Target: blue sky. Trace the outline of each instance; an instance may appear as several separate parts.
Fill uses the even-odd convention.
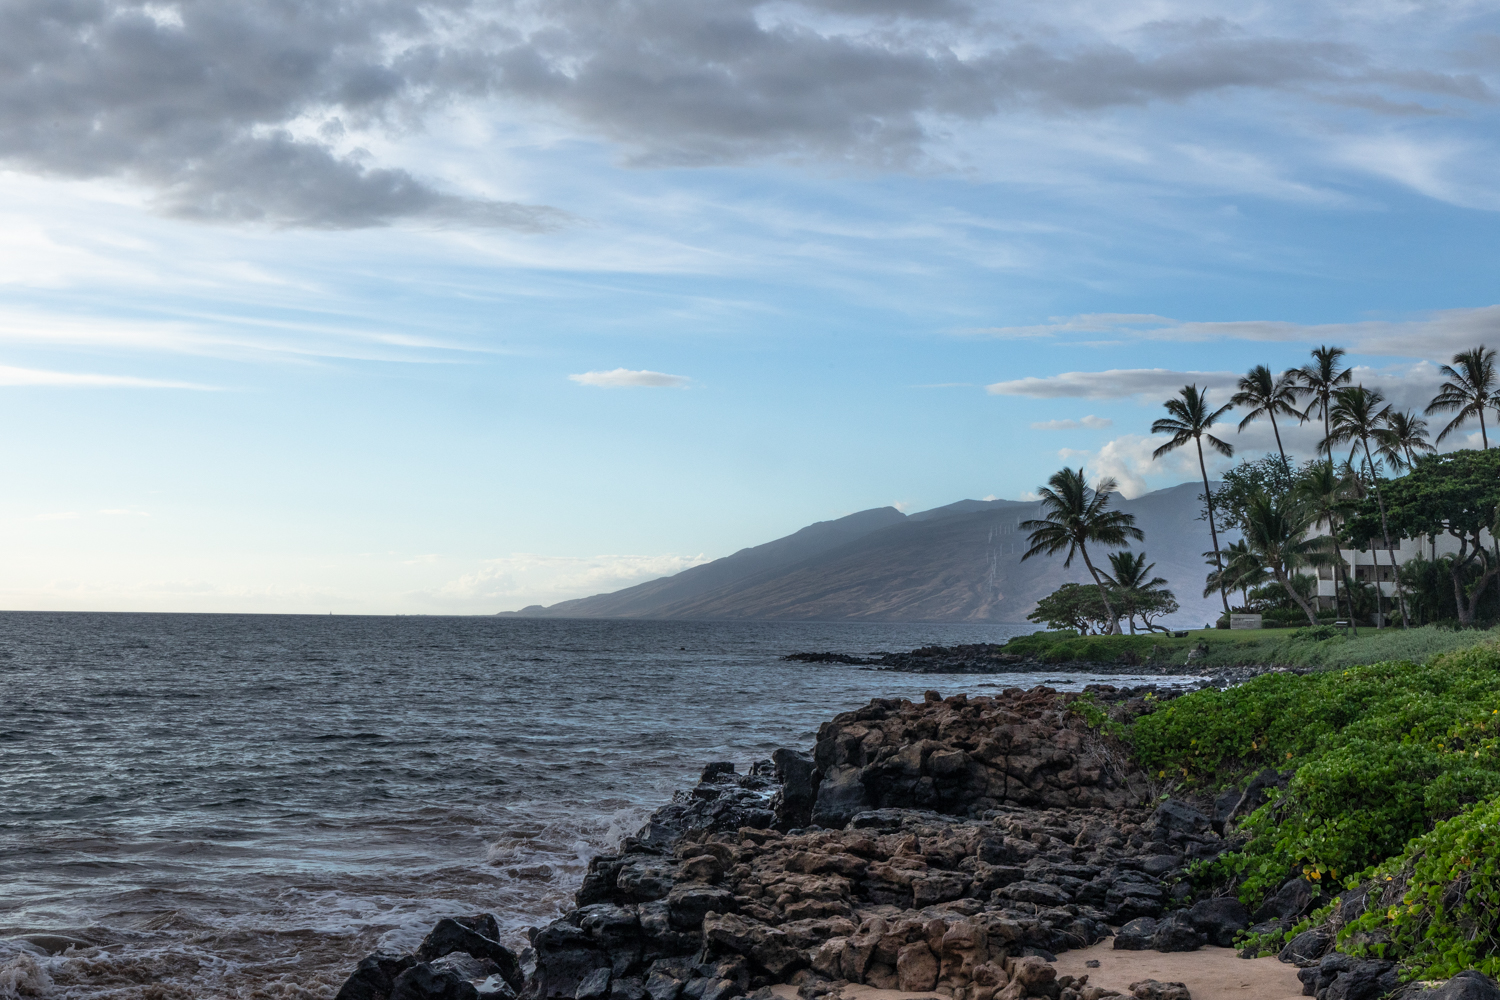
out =
[[[0,11],[0,417],[6,426],[0,607],[118,610],[487,613],[614,589],[856,510],[893,503],[912,511],[968,497],[1023,497],[1064,462],[1117,476],[1129,494],[1176,483],[1196,472],[1181,461],[1150,462],[1149,425],[1172,388],[1192,379],[1217,387],[1255,363],[1296,366],[1317,343],[1343,344],[1363,378],[1406,408],[1426,401],[1453,351],[1499,339],[1496,151],[1500,15],[1477,3],[1256,5],[1167,1],[1138,5],[872,1],[389,4],[103,3],[87,8],[35,0]],[[1250,455],[1271,447],[1268,426],[1231,438]]]

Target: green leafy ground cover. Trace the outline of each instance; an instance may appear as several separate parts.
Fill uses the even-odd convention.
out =
[[[1439,654],[1500,641],[1500,628],[1451,630],[1433,626],[1409,629],[1361,629],[1356,638],[1331,627],[1251,630],[1192,630],[1185,638],[1157,635],[1080,636],[1075,633],[1041,632],[1009,640],[1001,651],[1028,656],[1050,664],[1077,662],[1164,664],[1186,665],[1190,652],[1202,646],[1205,650],[1191,662],[1206,667],[1265,665],[1296,667],[1343,667],[1389,660],[1423,662]]]
[[[1250,838],[1241,851],[1222,856],[1197,874],[1205,889],[1235,888],[1251,908],[1289,877],[1301,875],[1331,893],[1362,885],[1372,901],[1356,918],[1345,912],[1339,931],[1340,946],[1354,953],[1377,951],[1402,960],[1408,975],[1434,979],[1471,967],[1500,972],[1500,959],[1487,958],[1500,938],[1500,646],[1492,635],[1487,643],[1435,656],[1426,662],[1392,661],[1305,674],[1271,673],[1229,690],[1204,690],[1172,701],[1122,730],[1138,761],[1159,777],[1205,791],[1242,783],[1267,767],[1293,772],[1288,789],[1252,813],[1240,830]]]

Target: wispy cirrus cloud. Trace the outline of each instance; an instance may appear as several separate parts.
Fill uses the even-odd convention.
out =
[[[48,386],[53,387],[97,388],[176,389],[184,390],[215,391],[218,387],[188,382],[127,376],[63,372],[5,366],[0,366],[0,386],[12,387]]]
[[[1077,419],[1058,419],[1030,423],[1030,428],[1038,430],[1104,429],[1113,426],[1113,419],[1090,415]]]
[[[1119,399],[1147,393],[1172,393],[1189,383],[1211,388],[1233,386],[1240,377],[1232,372],[1179,371],[1154,367],[1150,369],[1119,369],[1096,372],[1070,372],[1044,377],[1031,377],[994,383],[985,387],[988,394],[1051,398]]]
[[[681,388],[689,384],[692,380],[685,376],[674,375],[648,370],[630,370],[623,367],[607,371],[595,371],[567,375],[568,379],[582,385],[601,387]]]
[[[1003,339],[1069,339],[1076,334],[1107,334],[1115,338],[1164,341],[1207,342],[1219,340],[1270,342],[1335,343],[1362,354],[1447,361],[1453,353],[1487,341],[1500,342],[1500,304],[1480,307],[1440,310],[1407,320],[1377,320],[1328,324],[1308,324],[1271,320],[1182,321],[1151,314],[1088,314],[1058,318],[1042,324],[974,329],[969,333]]]

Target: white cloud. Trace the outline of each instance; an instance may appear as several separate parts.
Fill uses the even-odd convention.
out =
[[[1031,429],[1042,430],[1068,430],[1085,428],[1094,429],[1101,429],[1113,426],[1113,419],[1088,415],[1078,419],[1063,419],[1035,422],[1030,425]]]
[[[1011,395],[1048,398],[1118,399],[1146,393],[1173,394],[1185,384],[1194,383],[1208,388],[1232,387],[1240,376],[1230,372],[1179,371],[1158,368],[1113,370],[1098,372],[1070,372],[1048,377],[1032,377],[999,382],[986,386],[986,392],[995,395]]]
[[[668,374],[647,370],[630,370],[623,367],[608,371],[597,371],[567,375],[569,379],[583,385],[605,387],[684,387],[691,381],[688,377]]]
[[[186,382],[119,376],[59,372],[6,366],[0,366],[0,386],[120,387],[125,388],[165,388],[199,390],[212,390],[216,387]]]
[[[1180,482],[1189,476],[1196,478],[1198,474],[1196,450],[1183,447],[1154,460],[1152,454],[1167,438],[1130,434],[1111,440],[1096,450],[1060,449],[1058,455],[1065,463],[1082,465],[1091,484],[1104,475],[1117,479],[1120,494],[1128,498],[1137,497],[1157,487],[1148,484],[1147,477],[1168,477],[1172,483]]]

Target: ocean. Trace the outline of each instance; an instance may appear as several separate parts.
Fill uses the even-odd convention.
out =
[[[410,949],[441,915],[494,912],[517,951],[528,926],[544,924],[565,908],[591,855],[610,849],[711,761],[732,760],[742,769],[780,746],[811,747],[819,723],[876,697],[920,697],[924,691],[984,693],[1042,683],[1069,690],[1102,678],[1064,674],[914,675],[781,661],[785,653],[808,650],[856,653],[1004,639],[1033,630],[1031,625],[623,621],[496,618],[3,613],[0,627],[0,995],[154,1000],[331,997],[358,959],[375,948]]]

